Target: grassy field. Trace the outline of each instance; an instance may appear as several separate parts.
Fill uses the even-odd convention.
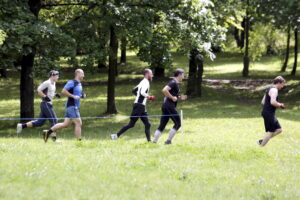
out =
[[[300,200],[300,135],[299,131],[300,123],[299,77],[288,80],[288,87],[281,95],[281,99],[288,107],[284,110],[278,110],[277,115],[284,131],[281,135],[276,137],[264,148],[260,148],[255,142],[264,135],[263,121],[260,115],[260,98],[263,94],[258,90],[252,95],[229,88],[218,90],[204,85],[202,98],[194,98],[180,103],[178,109],[183,110],[184,116],[183,127],[175,137],[172,145],[167,146],[163,144],[173,123],[168,125],[158,144],[147,143],[143,131],[143,124],[139,122],[121,138],[116,141],[110,141],[110,134],[114,133],[123,125],[128,122],[127,118],[83,120],[83,129],[84,141],[76,142],[71,128],[58,132],[60,142],[54,143],[50,141],[45,144],[41,138],[40,131],[49,126],[24,130],[18,138],[15,133],[16,121],[0,121],[0,199],[157,199],[207,199],[292,200]],[[90,116],[103,116],[106,108],[106,85],[101,83],[97,86],[85,87],[85,92],[89,94],[89,98],[82,100],[81,116],[85,117]],[[9,117],[18,117],[19,110],[18,89],[17,85],[7,86],[17,80],[13,78],[1,82],[0,95],[0,118]],[[238,59],[227,60],[231,56],[227,55],[220,58],[214,66],[211,62],[205,73],[205,78],[224,78],[235,79],[239,77]],[[136,77],[136,75],[122,75],[116,88],[116,100],[119,113],[117,116],[130,114],[134,97],[129,93],[137,80],[128,81],[128,77]],[[278,70],[273,68],[278,60],[274,58],[265,58],[260,62],[255,64],[252,69],[257,75],[256,79],[274,78]],[[159,114],[162,98],[161,89],[166,81],[155,81],[151,86],[151,93],[156,96],[157,101],[147,103],[149,115]],[[63,116],[66,97],[54,101],[54,107],[59,117]],[[159,123],[159,118],[150,118],[152,125],[152,136]],[[102,81],[93,75],[86,74],[87,81]],[[35,110],[37,117],[39,109],[39,100],[36,96]],[[184,62],[184,57],[178,57],[174,67]],[[183,82],[182,89],[187,86]],[[262,75],[258,75],[261,69]],[[59,92],[62,86],[58,86]]]

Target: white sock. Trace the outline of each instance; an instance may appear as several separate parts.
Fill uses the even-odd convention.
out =
[[[176,129],[172,128],[169,133],[169,137],[168,140],[171,141],[172,141],[172,140],[175,135],[177,131]]]
[[[154,140],[152,141],[156,143],[161,135],[161,132],[158,130],[156,130],[154,136]]]

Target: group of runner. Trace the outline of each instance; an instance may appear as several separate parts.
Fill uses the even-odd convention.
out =
[[[151,101],[156,100],[154,96],[149,95],[150,86],[153,76],[152,69],[145,69],[143,72],[144,78],[132,91],[136,96],[131,114],[129,123],[124,126],[116,133],[111,135],[111,140],[117,140],[124,132],[133,127],[139,118],[140,118],[145,127],[145,134],[148,142],[157,143],[161,135],[170,119],[175,123],[169,132],[169,136],[165,143],[166,144],[171,144],[176,133],[181,126],[181,120],[180,115],[176,109],[178,101],[187,99],[187,95],[181,95],[179,85],[184,79],[184,69],[176,69],[174,72],[174,77],[166,84],[162,90],[164,97],[162,107],[162,114],[160,119],[160,123],[154,134],[153,141],[151,138],[150,129],[151,125],[149,121],[146,106],[147,100]],[[42,83],[38,88],[37,91],[42,100],[40,106],[41,111],[37,120],[24,123],[17,123],[17,134],[20,134],[23,129],[42,126],[46,120],[50,120],[51,128],[48,130],[43,130],[43,138],[46,143],[49,137],[51,137],[53,141],[56,141],[56,131],[67,127],[74,122],[75,126],[74,133],[78,141],[81,140],[81,133],[82,121],[80,115],[80,99],[86,97],[87,95],[83,93],[83,90],[81,82],[84,77],[84,73],[82,69],[77,69],[73,80],[69,80],[63,88],[61,93],[68,97],[65,107],[65,118],[63,123],[57,123],[57,118],[53,108],[52,101],[55,97],[60,98],[60,95],[56,91],[56,83],[59,78],[59,71],[51,70],[49,74],[50,78]],[[278,102],[278,90],[280,90],[284,87],[285,81],[283,77],[279,76],[273,80],[273,85],[267,88],[262,100],[263,108],[261,113],[264,120],[265,129],[266,133],[263,139],[258,140],[258,144],[261,146],[265,146],[271,138],[281,133],[282,129],[280,124],[275,115],[276,108],[285,108],[284,104]]]

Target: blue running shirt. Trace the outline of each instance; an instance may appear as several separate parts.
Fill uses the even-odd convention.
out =
[[[81,97],[82,95],[82,90],[83,92],[82,86],[80,82],[76,80],[69,80],[64,87],[67,91],[75,96],[77,96]],[[80,99],[75,99],[70,97],[69,96],[66,105],[66,107],[75,106],[75,107],[80,108]]]

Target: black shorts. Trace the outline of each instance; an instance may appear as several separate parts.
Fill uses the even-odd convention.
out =
[[[274,132],[278,129],[281,129],[281,126],[275,115],[276,114],[262,114],[262,115],[264,119],[265,131],[268,132]]]

